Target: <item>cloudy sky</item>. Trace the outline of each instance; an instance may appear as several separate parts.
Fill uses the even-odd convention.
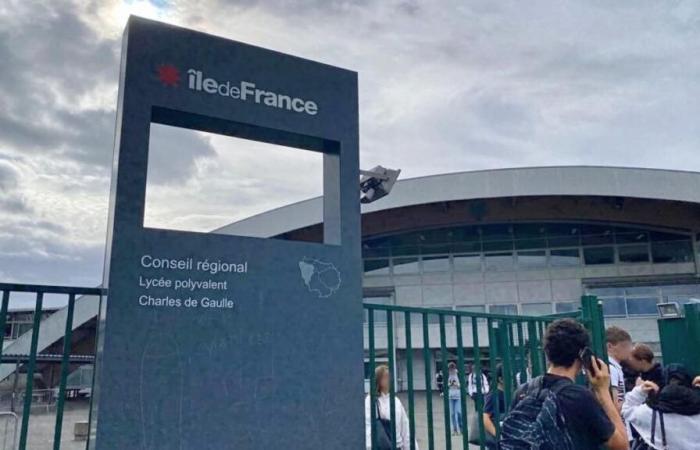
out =
[[[120,37],[128,15],[134,13],[359,71],[360,82],[361,160],[363,168],[378,164],[402,168],[405,177],[465,170],[534,165],[595,164],[700,170],[700,3],[693,1],[450,1],[214,0],[42,0],[2,0],[0,8],[0,281],[96,285],[101,281],[114,124]],[[204,231],[248,215],[320,192],[320,162],[315,155],[294,156],[274,148],[256,148],[264,160],[246,158],[251,145],[232,139],[156,127],[152,132],[147,225]]]

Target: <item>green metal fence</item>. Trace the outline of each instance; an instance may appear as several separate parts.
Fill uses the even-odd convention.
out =
[[[66,383],[71,363],[81,362],[85,358],[71,356],[72,347],[73,323],[76,300],[79,296],[96,296],[95,301],[100,301],[104,290],[97,288],[88,288],[0,283],[0,292],[2,292],[2,304],[0,308],[0,329],[4,331],[0,336],[0,358],[5,365],[10,361],[17,361],[17,370],[21,366],[26,373],[26,386],[24,390],[21,414],[18,448],[22,450],[29,448],[28,441],[32,408],[32,403],[35,398],[34,380],[38,361],[46,361],[50,363],[60,361],[60,372],[58,386],[52,389],[55,393],[55,421],[53,443],[54,450],[60,450],[66,394]],[[28,353],[20,355],[3,355],[5,332],[10,304],[13,299],[13,293],[17,296],[32,296],[34,301],[32,330]],[[62,351],[58,358],[54,355],[41,355],[38,348],[44,308],[44,300],[48,295],[65,297],[66,309],[66,319],[64,324],[63,333],[59,341],[62,340]]]
[[[503,388],[506,405],[510,404],[516,385],[516,374],[523,376],[530,370],[532,377],[545,372],[546,363],[542,346],[542,340],[546,326],[558,317],[571,317],[582,322],[591,332],[595,353],[605,356],[603,315],[601,306],[595,297],[582,297],[582,309],[577,312],[539,317],[490,314],[461,311],[368,304],[364,305],[367,316],[367,337],[370,405],[376,401],[374,372],[379,360],[386,361],[392,380],[396,379],[398,346],[404,351],[406,388],[402,389],[412,440],[410,449],[415,449],[416,436],[422,441],[422,449],[469,449],[469,439],[478,438],[482,450],[486,431],[483,420],[485,392],[481,376],[475,376],[477,393],[472,404],[467,395],[467,374],[464,367],[467,362],[473,363],[473,372],[480,374],[490,368],[490,385],[497,386],[495,366],[501,363],[505,382]],[[60,363],[60,376],[55,391],[55,424],[53,432],[53,449],[59,450],[61,446],[67,379],[71,365],[80,363],[86,355],[71,355],[76,301],[81,296],[92,296],[98,303],[104,294],[103,289],[55,286],[0,284],[2,303],[0,310],[0,329],[5,329],[13,295],[32,296],[34,305],[31,339],[26,355],[3,355],[4,333],[0,335],[0,358],[4,364],[15,360],[17,369],[22,368],[27,375],[20,420],[18,449],[23,450],[30,448],[28,441],[37,362]],[[62,334],[52,345],[61,349],[61,353],[49,355],[40,353],[39,345],[44,301],[47,295],[65,295],[65,321]],[[453,361],[457,367],[462,415],[461,421],[462,435],[454,439],[451,433],[447,361]],[[437,392],[433,399],[434,356],[438,356],[444,378],[441,398]],[[392,381],[390,393],[391,432],[395,445],[397,429],[395,399],[398,395],[396,385]],[[371,416],[371,437],[376,446],[376,408],[369,408]],[[425,419],[417,420],[418,396],[424,397]],[[506,412],[496,408],[494,422],[498,431],[499,419]],[[421,374],[415,372],[415,366],[422,362]],[[476,425],[470,426],[471,422],[476,411]],[[415,379],[421,375],[425,378],[420,382]]]
[[[658,327],[659,331],[661,348],[664,364],[677,363],[682,364],[689,369],[691,373],[700,373],[700,304],[689,304],[682,305],[681,315],[674,317],[663,317],[658,319]]]
[[[594,353],[602,357],[606,354],[603,317],[601,303],[593,296],[584,296],[581,310],[570,313],[537,317],[493,314],[375,304],[365,304],[367,319],[367,333],[370,418],[372,449],[377,447],[376,403],[375,374],[379,352],[385,354],[391,380],[389,399],[392,442],[396,445],[397,421],[396,389],[397,371],[397,346],[401,347],[405,356],[405,364],[401,378],[406,380],[403,405],[408,417],[411,440],[410,449],[415,450],[417,439],[421,441],[421,449],[470,449],[470,441],[484,450],[486,434],[483,417],[485,397],[481,374],[489,370],[489,384],[493,388],[498,385],[496,367],[501,364],[504,383],[505,410],[501,411],[496,400],[493,421],[498,434],[501,419],[511,403],[519,377],[524,383],[527,373],[534,377],[544,373],[547,367],[543,349],[543,337],[547,325],[558,318],[570,317],[581,322],[591,333]],[[459,383],[461,410],[461,436],[453,436],[451,425],[447,361],[455,362]],[[465,368],[467,362],[472,363],[476,392],[472,401],[467,394],[467,374]],[[416,383],[415,356],[422,354],[423,383]],[[438,364],[443,374],[442,393],[437,393],[433,386]],[[425,420],[418,421],[418,407],[425,408]],[[424,396],[424,405],[418,406],[417,395]],[[435,414],[443,416],[440,421]]]

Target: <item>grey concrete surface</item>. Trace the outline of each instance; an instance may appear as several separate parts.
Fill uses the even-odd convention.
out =
[[[53,450],[53,443],[55,420],[55,410],[46,411],[37,407],[30,417],[28,448],[32,450]],[[64,417],[61,442],[61,450],[84,450],[86,446],[85,441],[75,441],[73,437],[74,426],[76,422],[88,420],[88,405],[86,401],[67,402]],[[428,450],[428,434],[426,400],[425,392],[416,392],[415,399],[416,436],[420,450]],[[443,400],[437,393],[432,393],[432,400],[434,449],[439,450],[446,449]],[[5,417],[0,417],[0,450],[10,450],[14,423]],[[451,436],[452,450],[463,450],[463,436]],[[472,417],[474,413],[473,402],[469,399],[467,403],[467,416]],[[405,392],[398,395],[407,410],[408,408],[408,400]],[[479,446],[469,445],[469,450],[477,450]]]

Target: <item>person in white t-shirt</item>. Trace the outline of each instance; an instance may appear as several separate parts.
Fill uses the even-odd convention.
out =
[[[375,408],[375,414],[380,424],[375,424],[377,433],[386,433],[390,438],[391,418],[390,384],[391,382],[389,368],[385,365],[376,366],[375,373],[375,386],[371,387],[376,390],[376,400],[375,405],[371,404],[371,398],[369,394],[366,396],[365,403],[366,447],[369,450],[372,448],[372,427],[371,408]],[[410,450],[410,443],[411,439],[408,415],[407,414],[400,399],[396,395],[394,402],[396,445],[396,450]],[[417,440],[415,444],[415,449],[418,450]]]
[[[472,365],[469,370],[469,373],[467,377],[467,391],[468,395],[472,398],[472,400],[476,401],[476,395],[478,392],[484,395],[489,392],[489,385],[488,378],[482,373],[480,373],[481,379],[481,391],[478,390],[477,377],[478,376],[475,372]]]
[[[633,348],[632,340],[630,334],[623,329],[616,326],[611,326],[606,331],[607,350],[610,367],[611,388],[616,402],[617,408],[621,411],[625,396],[625,381],[621,363],[629,359]]]

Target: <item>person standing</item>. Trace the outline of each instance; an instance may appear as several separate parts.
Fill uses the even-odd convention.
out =
[[[501,425],[500,448],[506,450],[528,448],[541,448],[534,445],[547,445],[558,450],[597,450],[604,444],[608,450],[628,450],[629,446],[624,424],[610,394],[610,377],[607,365],[603,361],[593,357],[585,363],[592,369],[586,373],[592,390],[574,383],[582,369],[584,350],[591,345],[590,335],[581,324],[571,319],[558,319],[548,326],[544,338],[544,350],[550,365],[546,375],[538,377],[516,391],[511,409]],[[532,442],[533,436],[538,442]]]
[[[484,428],[487,434],[485,444],[486,448],[490,450],[498,450],[497,437],[497,430],[495,420],[502,420],[505,416],[506,403],[505,399],[503,369],[501,364],[498,364],[496,369],[497,385],[486,397],[483,418]]]
[[[532,379],[532,365],[531,360],[527,357],[527,363],[524,371],[517,372],[515,377],[517,386],[520,386],[531,381]]]
[[[641,381],[652,381],[658,386],[663,387],[664,379],[663,367],[658,363],[654,362],[654,355],[653,351],[648,345],[641,343],[636,343],[633,348],[630,357],[627,361],[627,365],[636,372]]]
[[[621,363],[629,359],[632,351],[632,340],[630,334],[623,329],[616,326],[611,326],[606,331],[606,337],[608,357],[610,365],[609,369],[610,375],[611,386],[618,410],[621,411],[622,405],[626,391],[625,390],[625,382],[623,369]]]
[[[623,406],[622,413],[627,422],[635,430],[635,444],[633,448],[658,449],[658,450],[691,449],[700,448],[698,444],[698,430],[700,430],[700,375],[691,381],[691,377],[687,370],[681,365],[673,364],[666,369],[667,386],[661,387],[652,381],[644,381],[627,394]]]
[[[444,380],[442,370],[438,370],[436,374],[436,383],[438,391],[441,397],[443,396]]]
[[[450,413],[452,428],[452,435],[460,435],[462,431],[462,421],[461,394],[460,383],[456,365],[454,362],[450,362],[448,366],[448,379],[449,399]]]
[[[468,376],[468,382],[467,391],[469,396],[476,402],[477,394],[481,394],[489,392],[489,385],[487,377],[483,373],[477,374],[473,369]],[[477,378],[479,375],[481,378],[481,392],[478,388]]]
[[[371,404],[371,395],[367,395],[365,401],[366,449],[372,450],[372,423],[371,408],[375,408],[375,424],[376,432],[378,437],[377,442],[380,450],[391,449],[391,410],[390,389],[391,383],[389,367],[385,365],[376,366],[375,373],[375,386],[376,400],[375,404]],[[397,395],[394,400],[396,427],[396,450],[410,450],[410,444],[411,438],[408,416],[400,400]],[[417,441],[414,448],[418,449]]]

